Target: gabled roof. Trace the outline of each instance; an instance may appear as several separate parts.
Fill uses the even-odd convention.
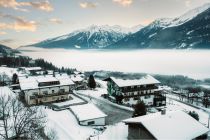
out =
[[[42,68],[40,67],[24,67],[26,71],[27,70],[29,71],[36,70],[42,70]]]
[[[79,75],[71,75],[71,80],[74,82],[81,82],[85,79],[83,78]]]
[[[143,85],[152,84],[159,84],[160,82],[156,79],[150,75],[147,75],[147,76],[140,78],[142,79],[129,80],[117,79],[113,77],[108,78],[103,81],[107,81],[110,80],[110,79],[120,87],[133,86]]]
[[[190,116],[186,113],[182,111],[167,111],[165,115],[161,115],[161,113],[160,112],[142,116],[133,118],[127,119],[123,121],[127,124],[142,124],[156,139],[167,140],[165,139],[184,140],[188,140],[193,139],[206,133],[210,130],[204,126],[199,122]]]
[[[56,74],[54,78],[53,75],[48,75],[42,76],[44,75],[38,76],[33,76],[23,77],[19,77],[19,81],[21,89],[21,90],[25,90],[34,89],[41,88],[38,85],[38,83],[43,82],[52,82],[59,81],[60,84],[57,86],[73,85],[74,85],[74,83],[67,74]],[[54,84],[53,86],[55,86]],[[49,85],[48,87],[50,87]]]

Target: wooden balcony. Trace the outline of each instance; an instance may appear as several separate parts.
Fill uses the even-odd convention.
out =
[[[73,92],[64,92],[62,93],[61,92],[57,93],[45,94],[43,94],[36,95],[36,97],[41,98],[46,97],[59,96],[71,94]]]
[[[133,92],[138,91],[151,90],[158,89],[158,87],[156,86],[151,86],[149,87],[141,87],[129,88],[123,89],[125,88],[121,88],[121,91],[125,93],[126,92]]]

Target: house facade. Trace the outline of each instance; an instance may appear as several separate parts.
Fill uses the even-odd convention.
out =
[[[74,87],[74,85],[73,81],[69,78],[67,74],[59,74],[54,76],[52,75],[48,75],[34,76],[20,77],[19,79],[21,91],[24,96],[25,100],[28,105],[35,105],[45,103],[54,102],[58,101],[67,100],[70,98],[70,94],[71,94]]]
[[[74,106],[71,106],[70,109],[76,118],[77,120],[80,125],[89,126],[104,126],[106,124],[105,119],[107,115],[99,109],[93,104],[89,104],[91,103],[87,104]]]
[[[116,100],[122,100],[120,101],[124,104],[130,105],[134,105],[140,100],[144,101],[144,103],[148,106],[161,106],[166,104],[166,99],[165,95],[161,92],[162,90],[158,88],[158,85],[161,83],[153,77],[149,75],[146,76],[141,78],[142,79],[133,80],[129,80],[117,79],[113,77],[110,77],[104,80],[107,81],[107,90],[109,97],[112,101],[119,102]]]

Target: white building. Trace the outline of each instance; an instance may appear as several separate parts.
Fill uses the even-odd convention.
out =
[[[70,108],[73,113],[77,119],[80,125],[89,125],[98,126],[105,125],[105,118],[107,115],[105,114],[94,105],[92,104],[83,104],[85,105],[71,106]]]
[[[24,96],[25,100],[28,105],[31,105],[45,103],[58,101],[65,100],[69,99],[70,94],[72,93],[72,89],[74,88],[74,84],[67,74],[58,74],[53,77],[53,75],[49,75],[31,76],[19,77],[19,81],[21,90]]]
[[[153,77],[149,75],[148,75],[146,76],[145,76],[140,79],[130,80],[126,79],[118,79],[113,77],[109,77],[103,81],[107,81],[107,90],[110,99],[118,103],[122,101],[122,103],[129,105],[135,105],[139,100],[144,101],[144,103],[148,106],[153,106],[151,105],[158,106],[165,105],[166,103],[166,99],[163,93],[161,92],[162,90],[158,88],[158,85],[161,83]]]
[[[209,129],[204,126],[199,122],[190,116],[186,113],[182,111],[171,111],[164,113],[160,113],[160,112],[142,116],[128,119],[124,120],[123,122],[128,125],[128,139],[148,139],[169,140],[190,140],[198,138],[199,139],[203,139],[203,137],[206,137],[207,132],[208,134]]]
[[[87,85],[87,83],[85,81],[84,77],[79,74],[77,75],[75,74],[70,76],[71,80],[75,83],[75,86],[77,90],[81,90],[86,89]]]

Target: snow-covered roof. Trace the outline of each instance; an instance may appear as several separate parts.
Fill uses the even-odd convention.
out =
[[[29,71],[36,70],[42,70],[42,68],[40,67],[25,67],[24,69]]]
[[[157,139],[173,139],[186,140],[193,139],[199,136],[208,132],[209,130],[199,122],[190,116],[186,113],[182,111],[167,111],[165,115],[161,115],[161,113],[160,112],[142,116],[128,119],[122,121],[128,124],[131,123],[141,124]]]
[[[42,76],[44,75],[38,76],[33,76],[23,77],[19,77],[19,81],[21,89],[22,90],[35,89],[39,88],[38,83],[43,82],[53,82],[58,81],[60,82],[59,86],[69,85],[73,85],[74,83],[68,76],[67,74],[57,74],[57,76],[56,74],[54,78],[53,75],[48,75]],[[55,86],[54,84],[53,86]]]
[[[84,78],[83,78],[79,75],[71,75],[71,77],[72,81],[76,82],[80,82],[84,80]]]
[[[19,82],[21,90],[36,89],[38,88],[38,82],[37,82],[35,77],[29,76],[28,78],[26,77],[19,77]]]
[[[58,79],[59,80],[61,85],[74,85],[74,83],[71,79],[67,74],[59,74],[55,75],[56,79]]]
[[[35,77],[38,83],[45,82],[55,82],[59,80],[57,79],[51,75],[47,75],[45,76],[37,76]]]
[[[89,120],[93,119],[106,117],[107,115],[105,114],[94,105],[92,104],[83,104],[85,105],[72,106],[70,107],[71,109],[74,113],[80,122],[81,121]]]
[[[133,80],[129,80],[117,79],[113,77],[109,77],[120,87],[133,86],[141,85],[154,84],[159,84],[160,82],[150,75],[146,75],[148,76],[143,77],[140,79]]]

